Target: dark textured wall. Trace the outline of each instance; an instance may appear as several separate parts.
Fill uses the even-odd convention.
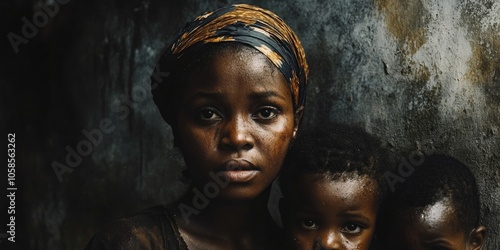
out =
[[[30,20],[45,6],[38,1],[20,1],[2,4],[2,50],[5,55],[0,60],[2,101],[1,128],[17,134],[18,208],[17,249],[80,249],[103,223],[149,206],[170,201],[181,195],[185,187],[179,179],[182,162],[172,145],[170,129],[162,120],[151,99],[149,88],[149,77],[160,52],[172,39],[185,22],[203,12],[234,1],[182,0],[102,1],[60,0],[59,11],[15,52],[6,36],[10,31],[22,36],[23,16]],[[489,231],[486,249],[500,249],[500,150],[500,0],[461,1],[391,0],[328,1],[324,0],[298,1],[246,1],[272,10],[285,19],[298,34],[304,45],[311,70],[305,126],[325,117],[335,121],[359,125],[382,138],[401,159],[410,157],[415,150],[452,154],[469,165],[478,178],[483,206],[483,221]],[[68,156],[73,149],[80,157]],[[60,172],[60,180],[54,169],[54,165]],[[90,132],[95,140],[87,139]],[[8,246],[3,238],[0,245]]]

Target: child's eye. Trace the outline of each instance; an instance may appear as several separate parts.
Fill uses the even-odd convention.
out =
[[[218,111],[214,108],[208,107],[201,109],[198,113],[198,118],[204,121],[218,121],[222,119],[222,117]]]
[[[272,107],[261,107],[257,112],[257,113],[252,116],[254,119],[258,119],[267,120],[275,118],[278,114],[279,112],[276,108]]]
[[[361,226],[355,223],[347,223],[341,230],[342,232],[350,234],[356,234],[361,232],[362,228]]]
[[[311,219],[306,219],[301,221],[301,226],[303,229],[310,230],[315,230],[317,227],[317,225],[315,221]]]

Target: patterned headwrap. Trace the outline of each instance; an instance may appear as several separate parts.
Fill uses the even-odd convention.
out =
[[[205,13],[186,25],[172,45],[170,49],[166,51],[159,63],[175,64],[175,61],[181,58],[189,48],[190,53],[195,52],[205,44],[209,43],[228,42],[237,42],[245,44],[256,49],[268,57],[271,62],[279,69],[289,83],[293,99],[295,110],[304,106],[306,94],[305,92],[308,72],[308,66],[306,60],[304,51],[300,42],[294,32],[285,23],[280,17],[270,11],[254,6],[246,4],[235,4],[217,10],[212,12]]]

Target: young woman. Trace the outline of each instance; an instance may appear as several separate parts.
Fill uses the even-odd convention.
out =
[[[267,207],[270,186],[279,173],[290,143],[294,138],[300,122],[305,102],[305,91],[308,68],[302,46],[293,31],[275,13],[250,5],[241,4],[226,7],[200,16],[186,26],[173,44],[160,59],[160,72],[169,72],[168,76],[161,79],[153,79],[153,94],[155,102],[167,123],[172,127],[175,145],[181,150],[192,186],[180,200],[168,205],[156,207],[105,226],[88,245],[88,249],[279,249],[282,243],[281,232],[270,217]]]

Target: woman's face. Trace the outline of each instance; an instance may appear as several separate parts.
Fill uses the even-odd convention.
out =
[[[251,48],[242,47],[238,50],[224,50],[207,60],[206,66],[194,71],[181,91],[178,121],[178,132],[179,144],[194,185],[211,198],[221,198],[231,200],[242,200],[253,199],[263,192],[276,177],[282,165],[285,154],[297,128],[291,95],[287,82],[277,68],[262,54]]]

